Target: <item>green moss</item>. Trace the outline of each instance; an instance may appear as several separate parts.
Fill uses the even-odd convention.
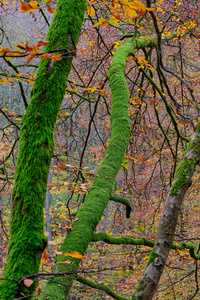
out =
[[[200,124],[198,124],[196,130],[195,136],[194,137],[190,142],[187,147],[184,151],[184,153],[183,157],[179,163],[177,169],[175,173],[174,180],[170,193],[170,197],[176,196],[180,190],[184,185],[191,184],[188,181],[189,174],[194,171],[195,163],[197,160],[197,158],[200,154],[200,136],[199,138],[200,130]]]
[[[136,292],[140,292],[141,290],[145,290],[146,284],[145,277],[143,277],[140,281],[136,289]],[[135,295],[133,295],[132,300],[137,300],[135,299],[140,300],[144,300],[144,294],[139,295],[138,297],[138,294],[136,299]]]
[[[154,259],[159,256],[159,254],[155,252],[155,246],[157,245],[154,245],[154,247],[150,255],[149,259],[147,263],[147,266],[153,262],[154,262]]]
[[[130,125],[128,108],[129,98],[129,93],[126,81],[124,77],[127,56],[131,53],[136,45],[135,40],[126,43],[118,48],[114,56],[110,67],[108,76],[112,95],[112,99],[111,122],[112,130],[110,142],[107,148],[105,156],[99,168],[98,169],[92,186],[85,201],[77,213],[76,218],[72,225],[72,230],[66,238],[60,249],[63,253],[77,251],[83,255],[92,237],[93,233],[97,225],[100,220],[110,198],[116,176],[120,168],[130,137]],[[48,283],[46,288],[42,292],[39,298],[40,300],[44,299],[44,296],[48,296],[50,300],[64,300],[69,291],[70,287],[75,276],[64,277],[59,279],[63,285],[61,290],[57,291],[57,283],[53,281]],[[79,260],[75,259],[73,265],[60,264],[58,263],[55,271],[64,272],[62,271],[76,270],[79,264]],[[56,295],[52,297],[52,295],[56,289]],[[57,261],[61,260],[58,256]]]
[[[175,179],[170,190],[170,196],[173,197],[177,195],[178,193],[182,188],[184,186],[188,184],[188,176],[190,172],[191,172],[195,162],[196,158],[194,157],[187,159],[186,156],[187,152],[191,149],[186,149],[186,153],[179,164],[178,165],[176,172],[174,177]],[[189,145],[190,147],[190,144]]]
[[[126,244],[139,245],[143,245],[147,246],[152,247],[154,246],[154,242],[147,239],[142,239],[144,238],[137,239],[130,237],[112,237],[104,233],[97,233],[99,234],[94,234],[92,237],[92,241],[103,241],[110,244]]]
[[[11,281],[7,280],[0,281],[0,299],[10,300],[23,295],[27,296],[34,291],[35,283],[29,289],[21,283],[20,287],[17,283],[20,279],[30,274],[38,273],[40,258],[43,251],[46,245],[46,238],[43,233],[43,212],[49,168],[54,149],[53,133],[55,124],[65,92],[67,79],[71,68],[72,56],[70,52],[72,48],[77,43],[81,28],[86,6],[86,0],[60,0],[57,5],[53,20],[47,35],[47,40],[51,42],[44,47],[44,51],[61,48],[66,50],[60,51],[70,53],[70,57],[57,61],[52,61],[48,59],[40,61],[37,75],[34,86],[31,93],[31,101],[27,109],[20,135],[19,151],[15,176],[15,183],[12,196],[12,210],[10,228],[11,235],[8,252],[9,256],[8,261],[3,274],[3,278],[8,279],[15,279]]]
[[[119,295],[113,291],[107,286],[103,284],[97,283],[83,277],[78,277],[77,280],[78,281],[91,287],[96,289],[101,290],[105,292],[109,295],[113,297],[114,299],[121,300],[128,300],[130,299]]]

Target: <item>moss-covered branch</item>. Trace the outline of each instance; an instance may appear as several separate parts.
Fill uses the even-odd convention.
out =
[[[188,249],[191,257],[195,259],[196,260],[200,260],[200,254],[196,253],[195,252],[195,245],[193,243],[189,242],[187,243],[178,244],[174,243],[172,245],[172,249],[180,249],[178,250]]]
[[[87,285],[93,288],[104,291],[106,293],[115,299],[120,300],[130,300],[130,299],[119,295],[111,290],[110,288],[105,285],[100,283],[96,283],[90,280],[83,277],[80,277],[76,278],[76,280],[83,284]]]
[[[104,233],[97,233],[99,234],[94,234],[92,237],[92,241],[95,242],[99,241],[103,241],[109,244],[125,244],[138,245],[142,245],[152,247],[154,246],[154,242],[147,239],[141,238],[137,239],[130,237],[112,237]]]
[[[55,124],[65,92],[67,79],[71,68],[72,57],[75,55],[75,46],[78,40],[81,29],[86,6],[86,0],[59,0],[56,9],[53,20],[47,35],[47,39],[50,43],[45,46],[44,51],[50,51],[53,49],[67,49],[71,56],[59,61],[54,61],[50,59],[41,60],[39,66],[37,76],[31,94],[31,101],[27,109],[26,114],[23,119],[23,126],[20,133],[19,151],[15,176],[15,183],[12,198],[12,211],[10,227],[10,232],[11,236],[9,244],[8,255],[8,261],[3,274],[3,278],[12,280],[2,280],[0,283],[0,299],[9,300],[20,297],[30,295],[36,286],[33,284],[28,288],[23,284],[19,287],[15,282],[30,274],[38,273],[40,260],[43,251],[47,243],[47,240],[43,233],[43,214],[48,174],[50,164],[54,149],[53,133]]]
[[[135,48],[139,49],[143,47],[153,47],[157,44],[153,39],[145,38],[143,39],[133,39],[124,43],[124,44],[117,49],[111,63],[108,76],[112,95],[111,124],[112,129],[110,142],[107,148],[105,156],[101,164],[96,173],[94,181],[85,201],[77,213],[76,218],[72,224],[72,230],[67,236],[60,249],[64,253],[69,253],[76,251],[83,255],[88,246],[88,245],[92,238],[93,233],[103,214],[104,210],[109,202],[115,178],[121,166],[130,136],[130,125],[128,108],[129,102],[129,90],[124,75],[126,64],[126,59],[132,52]],[[67,298],[73,278],[75,280],[75,275],[64,277],[60,279],[54,277],[53,281],[49,281],[46,287],[40,295],[39,299],[41,300],[46,297],[50,300],[63,300]],[[56,270],[60,272],[66,272],[78,269],[80,259],[67,256],[57,256],[56,261]],[[64,260],[68,260],[72,262],[70,264],[59,263]]]
[[[110,236],[105,233],[97,233],[99,234],[95,234],[92,236],[92,240],[93,242],[104,241],[105,243],[118,245],[122,244],[127,245],[127,244],[136,245],[147,246],[153,248],[155,243],[154,242],[147,239],[141,238],[138,239],[130,237],[125,237],[127,236],[121,237],[114,237]],[[200,254],[195,253],[195,246],[193,243],[189,242],[190,243],[183,243],[181,244],[173,243],[171,249],[175,250],[178,249],[180,250],[187,249],[189,250],[190,256],[196,260],[200,260]]]
[[[131,207],[131,203],[130,200],[129,200],[125,198],[112,195],[110,196],[110,200],[112,200],[116,202],[121,203],[125,205],[126,205],[126,218],[130,218],[130,214],[132,209]]]

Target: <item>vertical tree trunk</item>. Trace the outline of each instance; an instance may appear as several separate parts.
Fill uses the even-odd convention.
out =
[[[20,137],[19,151],[15,176],[15,183],[12,198],[12,213],[10,227],[10,233],[11,235],[8,252],[9,256],[8,261],[3,274],[3,279],[0,283],[0,299],[9,300],[17,297],[31,294],[36,286],[33,283],[28,289],[24,284],[22,280],[19,285],[19,280],[27,275],[37,273],[39,269],[39,264],[41,255],[47,243],[46,237],[43,234],[43,212],[49,168],[54,148],[53,133],[56,120],[65,93],[66,83],[71,67],[72,58],[75,54],[75,46],[77,43],[81,29],[86,6],[86,0],[59,0],[56,9],[53,20],[47,35],[47,40],[51,42],[46,45],[44,50],[47,51],[54,49],[67,49],[60,52],[65,52],[65,58],[59,61],[54,61],[50,59],[41,60],[34,86],[31,93],[31,100],[26,113],[23,119],[23,126],[21,130]]]

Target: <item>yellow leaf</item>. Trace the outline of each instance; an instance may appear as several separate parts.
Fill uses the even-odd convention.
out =
[[[95,11],[93,7],[89,6],[87,6],[87,14],[91,17],[95,15]]]
[[[92,0],[88,2],[89,5],[93,5],[93,4],[97,3],[97,0]]]
[[[97,86],[94,86],[90,87],[84,89],[88,91],[91,93],[92,93],[97,90]]]
[[[46,261],[42,259],[40,260],[40,264],[46,265]]]
[[[137,17],[137,13],[136,10],[132,9],[131,10],[128,6],[124,6],[124,9],[125,15],[129,16],[131,18],[136,18]]]
[[[65,253],[60,256],[68,256],[80,259],[83,259],[85,257],[79,253],[80,252],[74,251],[71,253]]]
[[[112,16],[109,21],[110,25],[111,24],[117,25],[119,23],[119,19],[115,18],[116,17]]]
[[[109,24],[107,20],[102,17],[101,17],[99,21],[95,24],[94,23],[93,27],[96,27],[100,25],[105,26],[107,26]]]
[[[146,8],[145,4],[139,1],[135,0],[133,1],[132,1],[130,5],[135,7],[133,8],[135,9],[139,9],[137,10],[145,9],[146,9]]]
[[[120,9],[120,5],[117,3],[112,1],[112,3],[110,5],[111,10],[115,12]]]
[[[117,195],[123,192],[120,190],[115,190],[115,192]]]

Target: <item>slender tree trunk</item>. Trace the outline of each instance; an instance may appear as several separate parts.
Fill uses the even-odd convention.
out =
[[[43,233],[43,212],[49,168],[54,148],[53,133],[55,124],[65,92],[66,87],[66,83],[71,67],[72,58],[75,54],[75,46],[77,43],[81,29],[86,6],[86,0],[59,0],[56,9],[53,20],[47,35],[47,40],[51,42],[46,45],[44,50],[47,51],[54,49],[64,49],[60,53],[64,52],[66,57],[59,61],[54,61],[50,59],[41,60],[34,86],[31,93],[31,100],[26,113],[23,119],[23,126],[21,130],[20,137],[19,151],[15,176],[15,183],[12,198],[12,213],[10,227],[10,233],[11,235],[8,252],[9,256],[8,261],[3,274],[3,279],[0,283],[0,299],[9,300],[19,297],[30,295],[34,291],[35,283],[28,288],[21,279],[31,274],[38,273],[41,254],[46,246],[47,240]]]
[[[146,269],[140,282],[136,292],[132,299],[135,300],[151,300],[155,293],[167,259],[169,252],[171,248],[174,236],[178,218],[180,214],[182,204],[186,192],[190,186],[192,182],[192,177],[195,170],[196,165],[200,163],[200,124],[199,122],[195,133],[185,152],[183,157],[179,163],[175,174],[173,183],[164,206],[159,225],[156,238],[155,245],[150,256]]]

